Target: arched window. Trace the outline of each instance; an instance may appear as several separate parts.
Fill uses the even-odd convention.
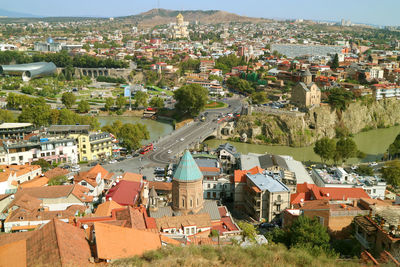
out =
[[[182,202],[182,207],[185,207],[185,199],[183,197]]]
[[[281,201],[281,195],[278,195],[277,200],[280,201]]]
[[[199,198],[197,198],[197,207],[199,204]]]
[[[194,207],[193,206],[193,201],[194,200],[190,199],[190,208]]]

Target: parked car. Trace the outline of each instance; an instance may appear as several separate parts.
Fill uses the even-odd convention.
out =
[[[74,165],[73,167],[72,165],[71,171],[74,172],[79,172],[81,168],[80,167],[79,165]]]
[[[165,168],[157,167],[155,168],[155,172],[165,172]]]
[[[132,159],[134,157],[132,155],[128,154],[126,157],[126,159]]]
[[[114,160],[110,160],[109,163],[110,164],[118,163],[117,162],[117,160],[113,159]]]
[[[170,154],[173,152],[170,150],[168,150],[167,153]]]
[[[376,162],[372,162],[368,165],[371,167],[376,166],[378,166],[378,163]]]

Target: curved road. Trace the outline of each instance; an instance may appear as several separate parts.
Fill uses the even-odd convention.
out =
[[[155,163],[166,164],[177,161],[175,157],[193,145],[202,141],[217,129],[219,126],[217,119],[220,112],[225,114],[230,113],[240,112],[242,107],[240,99],[229,99],[225,101],[230,107],[220,109],[208,110],[205,122],[193,122],[171,133],[170,135],[163,138],[155,144],[156,151],[151,152],[147,155],[149,160]]]

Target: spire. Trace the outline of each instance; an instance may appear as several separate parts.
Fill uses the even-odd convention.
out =
[[[197,164],[189,151],[186,151],[181,159],[179,164],[174,174],[173,179],[182,182],[191,182],[199,180],[203,178],[202,172],[200,170]]]

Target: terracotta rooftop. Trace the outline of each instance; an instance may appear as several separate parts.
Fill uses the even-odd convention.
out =
[[[167,229],[174,228],[179,229],[186,226],[194,226],[202,228],[209,227],[211,227],[211,219],[209,214],[207,213],[202,213],[200,214],[186,215],[169,217],[155,218],[157,226],[159,231],[161,231],[161,229]]]
[[[112,210],[116,209],[120,209],[124,207],[120,205],[114,201],[110,200],[112,201],[107,201],[99,205],[98,206],[94,215],[97,217],[107,217],[112,215]]]
[[[39,210],[39,209],[32,210],[28,210],[21,208],[12,211],[4,222],[10,222],[34,221],[43,221],[51,220],[55,218],[60,219],[68,219],[75,216],[78,211],[84,212],[86,208],[80,205],[70,205],[66,210],[58,211]]]
[[[139,174],[127,172],[122,175],[122,180],[129,181],[137,182],[141,182],[143,178],[143,176]]]
[[[44,176],[42,177],[37,177],[29,181],[27,181],[19,185],[20,190],[21,189],[25,188],[40,187],[47,185],[50,179]]]
[[[26,239],[16,241],[0,246],[0,266],[25,267],[27,266],[26,256]]]
[[[138,200],[142,185],[142,184],[138,182],[134,182],[126,181],[122,180],[115,186],[110,189],[106,196],[107,201],[111,198],[111,199],[119,204],[124,206],[129,205],[134,206]]]
[[[137,229],[121,227],[108,224],[100,223],[95,222],[94,227],[96,234],[96,242],[97,254],[100,259],[117,259],[129,257],[137,255],[142,255],[145,251],[154,250],[161,248],[161,240],[159,234],[146,231],[137,230]]]
[[[260,173],[262,173],[264,170],[261,168],[257,166],[249,170],[235,170],[234,173],[234,182],[237,183],[246,183],[246,175],[249,173],[253,175]]]
[[[149,181],[148,184],[150,189],[154,187],[155,190],[168,191],[172,191],[172,183],[164,182],[153,181]]]
[[[38,165],[0,165],[0,182],[3,182],[8,180],[10,176],[15,174],[18,177],[27,174],[27,173],[37,171],[39,175],[41,172],[41,167]]]
[[[42,228],[34,232],[34,234],[26,240],[27,266],[90,266],[89,259],[91,256],[90,247],[85,237],[85,233],[80,229],[56,219],[53,219]]]

